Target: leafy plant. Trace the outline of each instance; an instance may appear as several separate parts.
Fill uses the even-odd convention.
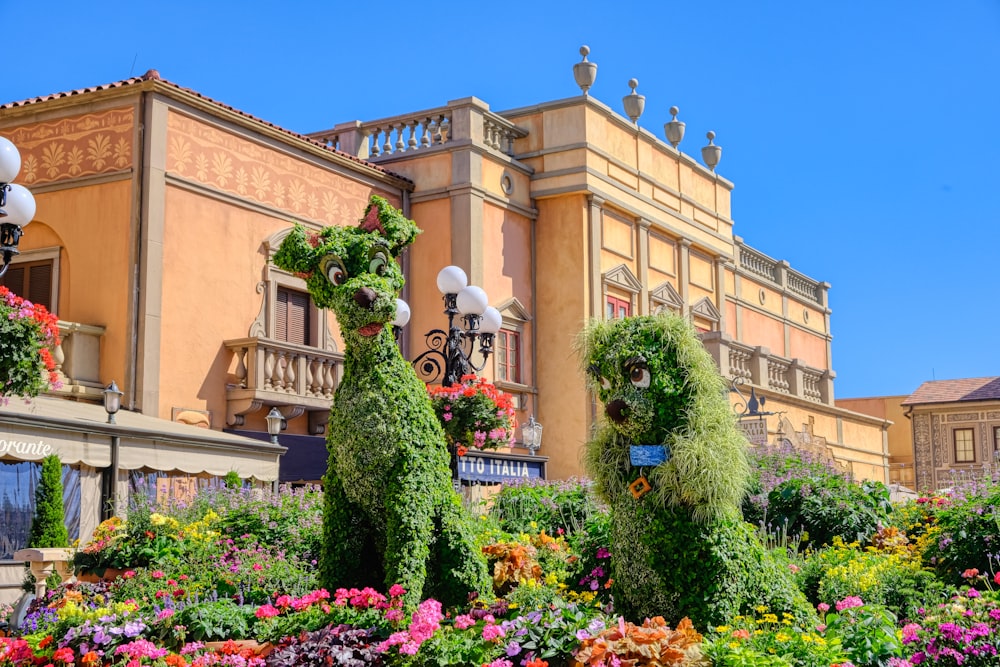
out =
[[[0,286],[0,379],[0,401],[6,401],[10,396],[35,397],[52,386],[58,386],[59,382],[51,349],[59,343],[57,319],[45,307],[26,300],[12,293],[8,288]]]
[[[383,657],[375,648],[377,641],[372,630],[357,628],[347,625],[332,625],[325,628],[288,637],[266,656],[264,663],[270,667],[311,667],[315,665],[336,665],[344,667],[380,667],[384,664]]]
[[[62,466],[58,456],[50,455],[43,459],[41,469],[41,479],[35,493],[35,509],[27,544],[30,548],[68,547],[69,543],[68,532],[65,525],[65,515],[63,501]]]
[[[189,636],[196,641],[222,641],[228,639],[240,639],[250,637],[254,616],[254,608],[239,605],[227,598],[215,601],[202,602],[183,607],[178,618],[179,622],[187,627]]]
[[[533,478],[505,483],[493,499],[489,511],[490,516],[496,519],[504,530],[513,533],[544,531],[551,535],[564,534],[572,535],[585,529],[587,522],[593,518],[606,515],[606,509],[594,493],[592,482],[586,479],[548,480]]]
[[[427,386],[433,408],[442,426],[449,445],[482,450],[508,446],[513,442],[516,423],[514,407],[510,396],[496,388],[492,383],[473,374],[463,376],[458,384],[450,386]]]
[[[891,659],[900,658],[902,654],[902,646],[896,627],[897,619],[893,613],[878,605],[866,604],[860,598],[852,596],[839,601],[836,606],[837,612],[826,614],[825,619],[827,636],[838,636],[843,649],[854,664],[875,667],[889,667]]]
[[[626,622],[620,616],[617,623],[593,636],[583,638],[574,658],[583,665],[598,667],[603,667],[617,659],[625,664],[636,664],[686,667],[706,664],[701,651],[702,636],[696,631],[688,618],[682,619],[673,630],[666,623],[662,617],[647,619],[639,626]]]

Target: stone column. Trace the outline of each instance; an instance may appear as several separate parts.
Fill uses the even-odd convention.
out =
[[[751,355],[750,364],[751,380],[753,384],[765,389],[769,388],[768,361],[770,355],[770,351],[768,347],[758,346],[753,351]]]
[[[726,268],[731,265],[730,260],[726,255],[716,255],[714,261],[716,289],[715,299],[720,313],[719,326],[719,331],[726,331],[727,325],[727,307],[725,286],[726,272]]]
[[[360,121],[356,120],[338,124],[334,127],[332,134],[338,135],[339,150],[345,152],[362,159],[368,159],[370,156],[370,135],[366,132],[362,132]]]
[[[649,296],[649,231],[652,223],[648,220],[640,218],[636,225],[638,240],[637,246],[638,258],[638,278],[640,282],[639,302],[636,313],[641,315],[650,314],[651,310]]]
[[[485,193],[482,187],[482,155],[471,147],[483,145],[483,113],[489,109],[488,105],[473,96],[449,102],[451,121],[447,145],[455,144],[457,148],[451,153],[452,170],[450,191],[451,203],[451,248],[452,262],[466,270],[471,285],[482,285],[484,277],[483,258],[483,209]]]
[[[682,305],[681,316],[687,317],[690,311],[690,292],[689,288],[690,278],[690,248],[692,244],[690,240],[683,238],[679,240],[679,248],[680,252],[678,273],[679,277],[680,294],[682,301]]]
[[[602,207],[605,200],[600,196],[591,194],[588,198],[588,242],[589,246],[588,255],[590,262],[590,273],[589,277],[591,317],[598,318],[604,318],[604,306],[601,264],[601,240],[603,220],[603,212]]]

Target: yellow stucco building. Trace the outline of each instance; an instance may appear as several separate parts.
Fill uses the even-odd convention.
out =
[[[502,314],[503,326],[484,374],[516,397],[521,422],[533,415],[545,428],[538,457],[519,446],[490,460],[500,478],[545,474],[554,479],[583,474],[579,453],[597,413],[573,352],[574,339],[588,318],[652,313],[665,309],[691,317],[724,375],[768,401],[758,437],[823,449],[860,477],[887,480],[889,415],[872,417],[835,405],[827,285],[756,249],[734,233],[730,181],[587,94],[497,113],[474,96],[376,121],[351,121],[307,136],[288,131],[148,73],[125,81],[0,105],[0,132],[20,149],[23,165],[17,181],[33,191],[38,207],[9,276],[57,312],[64,341],[56,354],[66,385],[32,407],[0,407],[0,426],[7,441],[34,442],[43,434],[80,478],[79,534],[85,538],[97,523],[110,487],[123,495],[131,477],[145,475],[181,481],[223,474],[230,469],[260,480],[319,480],[325,460],[322,435],[341,369],[341,344],[333,316],[311,305],[302,279],[270,266],[269,258],[295,221],[310,227],[356,224],[370,194],[382,195],[404,210],[424,230],[403,260],[412,317],[400,344],[410,360],[424,350],[424,332],[443,326],[443,305],[434,278],[445,265],[460,265]],[[114,379],[124,392],[120,426],[105,425],[100,390]],[[277,446],[269,444],[263,417],[275,406],[288,422]],[[14,466],[37,461],[37,446],[4,449],[0,464]],[[112,448],[120,447],[118,468],[111,465]],[[702,154],[717,161],[715,147]]]

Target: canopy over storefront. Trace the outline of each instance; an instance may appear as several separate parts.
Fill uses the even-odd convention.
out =
[[[15,399],[0,408],[0,457],[22,460],[40,460],[50,454],[56,454],[65,465],[81,464],[97,468],[105,468],[111,465],[111,444],[113,436],[119,437],[119,467],[124,470],[147,469],[219,476],[235,470],[243,479],[253,478],[260,481],[278,480],[279,457],[286,451],[285,447],[233,434],[201,428],[122,410],[116,414],[116,424],[109,424],[103,406],[41,396],[27,402]]]

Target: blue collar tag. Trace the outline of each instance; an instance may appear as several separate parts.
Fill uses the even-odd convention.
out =
[[[632,445],[630,448],[630,462],[633,467],[645,467],[654,466],[669,460],[671,456],[670,449],[667,445]]]

